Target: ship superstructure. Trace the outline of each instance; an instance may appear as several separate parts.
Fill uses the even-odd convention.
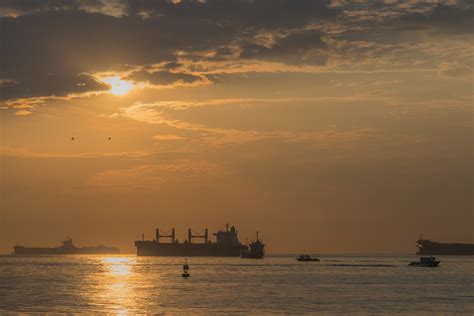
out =
[[[174,227],[169,234],[161,235],[158,227],[156,230],[155,239],[146,241],[143,234],[142,239],[135,242],[138,256],[226,256],[230,257],[234,256],[239,257],[241,249],[246,249],[246,246],[241,244],[238,239],[238,232],[234,226],[230,227],[227,224],[225,230],[220,230],[214,233],[216,240],[214,242],[209,239],[208,229],[206,228],[203,234],[193,234],[191,229],[188,229],[188,237],[184,242],[180,243],[177,239]],[[196,243],[196,239],[201,240]]]
[[[71,238],[67,238],[66,240],[62,241],[62,245],[59,247],[29,247],[18,245],[14,247],[14,253],[12,254],[19,255],[56,254],[116,254],[121,253],[119,249],[115,247],[110,247],[101,245],[94,247],[76,247],[73,242]]]
[[[416,243],[419,250],[416,254],[419,255],[474,255],[474,244],[462,243],[442,243],[424,239],[421,235],[420,238]]]

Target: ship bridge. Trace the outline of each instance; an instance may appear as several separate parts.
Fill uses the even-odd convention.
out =
[[[216,233],[213,233],[214,236],[216,236],[217,242],[218,245],[229,246],[239,246],[240,244],[239,240],[238,239],[238,232],[233,225],[229,230],[229,226],[227,223],[226,228],[226,230],[221,230]]]

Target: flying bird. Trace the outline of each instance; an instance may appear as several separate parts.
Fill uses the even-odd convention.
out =
[[[108,140],[111,140],[113,138],[109,137],[108,136]]]
[[[71,141],[74,141],[76,139],[73,137],[71,137]]]

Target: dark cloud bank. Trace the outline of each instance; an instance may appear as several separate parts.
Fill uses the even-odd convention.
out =
[[[331,50],[329,42],[337,40],[356,26],[353,17],[349,20],[344,13],[354,9],[357,5],[348,3],[342,6],[333,6],[329,0],[211,0],[204,1],[188,0],[176,3],[162,0],[110,1],[92,0],[5,0],[0,3],[0,36],[1,40],[0,89],[0,100],[49,96],[63,96],[68,94],[105,90],[109,87],[91,75],[103,71],[117,71],[128,67],[137,70],[129,75],[128,79],[160,85],[168,85],[176,82],[191,83],[206,79],[191,72],[179,63],[180,55],[194,61],[257,60],[293,64],[324,65]],[[441,28],[454,32],[471,32],[473,7],[465,2],[461,2],[455,6],[426,4],[427,10],[402,12],[395,17],[369,24],[361,20],[360,26],[396,30],[417,30],[425,28]],[[344,30],[340,35],[329,35],[324,25],[338,26]],[[150,71],[149,67],[160,63],[164,65],[161,69]]]

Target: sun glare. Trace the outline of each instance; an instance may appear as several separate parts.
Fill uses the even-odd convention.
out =
[[[107,77],[101,78],[102,81],[110,85],[111,85],[111,87],[110,91],[112,94],[120,96],[120,95],[124,95],[130,91],[134,86],[132,83],[121,79],[119,76],[109,76],[111,77]]]

